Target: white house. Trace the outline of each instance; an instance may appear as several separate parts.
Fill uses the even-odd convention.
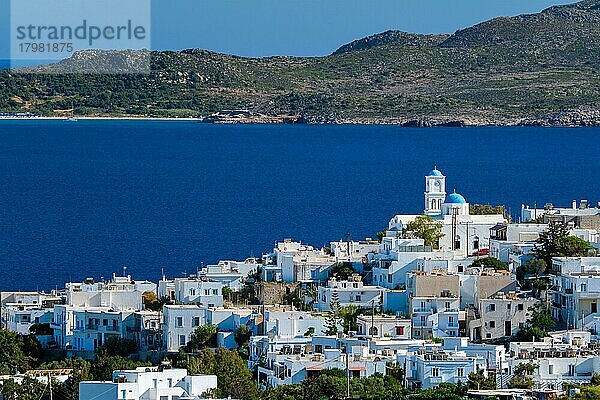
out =
[[[451,337],[458,337],[459,335],[460,302],[458,298],[446,297],[413,297],[411,303],[412,334],[414,339],[419,339]]]
[[[439,386],[442,383],[447,383],[458,384],[459,381],[466,385],[469,374],[481,371],[487,376],[486,360],[483,356],[475,355],[469,355],[464,351],[460,351],[437,349],[430,350],[418,351],[414,352],[410,355],[408,360],[409,382],[414,386],[427,389]]]
[[[562,385],[566,383],[570,384],[583,385],[589,384],[593,375],[600,373],[600,357],[595,346],[590,346],[590,333],[579,331],[564,331],[562,332],[555,332],[540,342],[511,342],[509,348],[510,358],[507,359],[508,371],[501,377],[503,383],[508,381],[513,375],[518,365],[524,363],[532,363],[536,368],[531,376],[537,389],[562,389]]]
[[[408,340],[412,338],[411,331],[411,320],[397,317],[374,315],[362,315],[357,317],[357,335],[361,335],[368,336],[375,339],[376,338],[404,339]]]
[[[207,310],[196,305],[165,305],[163,308],[163,346],[167,352],[178,352],[180,348],[187,345],[191,338],[191,335],[198,326],[207,324]]]
[[[113,275],[112,280],[105,282],[95,282],[92,278],[87,279],[83,282],[70,282],[66,284],[66,290],[67,304],[76,307],[108,307],[114,310],[141,310],[143,306],[142,296],[144,292],[149,292],[156,293],[156,284],[148,281],[136,281],[132,280],[131,276],[121,277]]]
[[[551,292],[552,300],[552,309],[553,317],[566,324],[571,328],[576,327],[577,323],[589,316],[598,313],[598,305],[600,301],[600,257],[578,257],[574,258],[564,257],[557,257],[552,259],[552,268],[554,272]]]
[[[116,311],[106,308],[89,308],[85,309],[74,310],[73,313],[75,323],[72,329],[72,339],[69,353],[86,358],[93,358],[95,352],[101,347],[111,338],[123,338],[125,335],[125,319],[133,317],[133,311]]]
[[[264,313],[263,328],[264,335],[273,334],[280,337],[301,337],[308,333],[317,334],[321,334],[326,328],[326,321],[323,316],[299,311],[267,311]]]
[[[322,286],[318,287],[318,298],[314,305],[315,309],[319,311],[331,311],[331,302],[333,297],[337,296],[340,306],[347,306],[352,305],[361,308],[379,308],[383,300],[383,293],[385,289],[379,286],[367,286],[362,282],[362,278],[358,275],[354,275],[346,281],[342,281],[332,278],[327,282],[327,286]]]
[[[223,296],[222,291],[224,284],[221,282],[215,282],[193,276],[188,278],[177,278],[173,280],[162,279],[159,283],[158,289],[159,297],[167,297],[180,303],[185,304],[197,304],[209,307],[221,307],[223,304]]]
[[[189,376],[186,369],[172,369],[166,366],[159,367],[140,367],[134,370],[113,371],[112,382],[98,381],[84,381],[79,384],[79,400],[177,400],[185,398],[194,399],[200,398],[209,391],[217,388],[217,377],[212,375]]]

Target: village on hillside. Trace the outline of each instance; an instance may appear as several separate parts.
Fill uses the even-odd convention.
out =
[[[417,214],[392,216],[386,228],[375,237],[357,241],[347,237],[320,248],[289,239],[280,240],[269,254],[240,261],[225,260],[199,268],[196,274],[150,281],[115,275],[109,280],[89,278],[50,292],[1,292],[2,342],[6,354],[0,354],[2,394],[7,399],[7,390],[63,394],[64,398],[111,400],[230,398],[308,399],[311,385],[327,392],[313,398],[383,398],[373,391],[366,397],[361,388],[380,382],[381,391],[402,398],[542,399],[575,396],[600,383],[600,253],[600,207],[582,199],[562,208],[548,204],[541,208],[522,205],[519,221],[512,221],[502,207],[470,204],[463,195],[446,189],[446,177],[436,167],[425,176],[424,210]],[[448,394],[433,398],[436,389]]]

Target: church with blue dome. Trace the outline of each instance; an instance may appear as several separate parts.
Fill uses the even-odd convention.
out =
[[[424,213],[433,217],[440,217],[444,215],[469,215],[469,204],[463,196],[455,191],[449,194],[446,193],[446,178],[441,171],[435,167],[425,178],[425,208]]]
[[[465,197],[453,189],[448,193],[446,189],[446,176],[435,166],[425,177],[424,208],[424,214],[440,222],[443,235],[438,246],[440,251],[454,251],[457,255],[468,256],[481,249],[489,246],[490,229],[498,224],[507,222],[503,215],[470,215],[470,204]],[[400,214],[393,217],[388,224],[388,235],[393,237],[397,235],[401,236],[410,222],[415,220],[419,215],[412,215]]]

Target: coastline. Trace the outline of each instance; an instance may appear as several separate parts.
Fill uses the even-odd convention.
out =
[[[196,122],[209,125],[337,125],[342,126],[363,125],[382,126],[386,125],[410,128],[433,128],[437,127],[458,128],[481,127],[569,127],[600,127],[600,115],[589,118],[566,116],[547,118],[520,118],[496,120],[483,120],[476,118],[463,118],[429,117],[414,119],[382,119],[376,118],[370,119],[334,119],[314,117],[307,118],[301,122],[280,122],[249,119],[245,120],[212,121],[208,122],[201,117],[150,117],[120,116],[79,116],[69,119],[64,117],[44,116],[0,116],[0,121],[63,121],[67,122],[88,121],[149,121],[172,122]]]

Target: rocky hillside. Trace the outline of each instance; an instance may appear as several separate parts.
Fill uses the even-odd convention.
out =
[[[151,73],[144,75],[94,74],[36,74],[56,70],[52,65],[19,74],[0,71],[0,112],[31,112],[44,115],[54,115],[74,104],[78,115],[117,116],[128,115],[166,117],[208,115],[225,109],[245,109],[252,113],[269,116],[296,115],[309,122],[402,123],[411,126],[447,125],[516,124],[600,125],[600,0],[587,0],[573,5],[552,7],[537,14],[494,19],[449,35],[420,35],[391,31],[356,41],[342,47],[329,56],[314,58],[275,57],[258,59],[238,57],[199,50],[118,55],[104,52],[89,52],[76,55],[60,64],[74,72],[93,71],[117,57],[120,72],[140,57],[151,57]]]

